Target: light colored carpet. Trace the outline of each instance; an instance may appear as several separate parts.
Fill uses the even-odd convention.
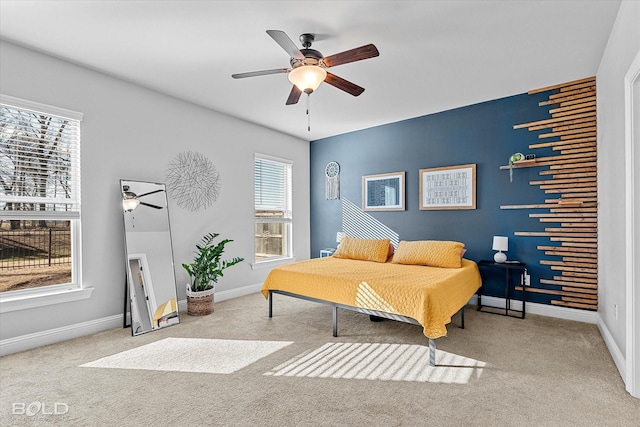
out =
[[[354,354],[362,354],[375,343],[411,348],[429,345],[421,326],[390,321],[371,322],[368,315],[339,310],[338,338],[332,337],[332,307],[276,295],[273,318],[269,318],[265,298],[259,293],[217,303],[211,316],[194,317],[181,313],[180,324],[132,338],[130,329],[119,328],[0,358],[0,426],[142,426],[159,425],[182,426],[249,426],[272,427],[363,426],[372,427],[413,426],[589,426],[636,427],[640,418],[640,400],[629,396],[596,325],[532,315],[523,320],[479,312],[471,308],[465,312],[465,329],[459,329],[459,316],[455,316],[446,336],[437,340],[437,371],[454,372],[474,370],[467,382],[384,380],[320,377],[276,375],[290,361],[299,360],[331,345],[356,344]],[[294,342],[230,374],[129,369],[102,369],[79,366],[169,338],[223,340]],[[15,404],[31,409],[33,415],[14,413]],[[49,414],[57,403],[65,414]],[[452,355],[462,359],[478,365],[465,366]],[[38,402],[48,410],[36,411]]]
[[[289,341],[262,341],[180,338],[166,338],[158,341],[80,365],[80,367],[127,369],[225,374],[231,374],[293,343]]]
[[[465,384],[481,375],[485,363],[461,356],[436,350],[436,367],[429,367],[429,347],[418,345],[370,343],[327,343],[318,349],[300,354],[265,374],[275,376],[302,377],[404,381]]]

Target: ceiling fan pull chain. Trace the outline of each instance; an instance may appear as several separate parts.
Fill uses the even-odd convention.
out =
[[[306,112],[308,120],[308,130],[310,133],[310,97],[308,93],[307,95],[307,107]]]

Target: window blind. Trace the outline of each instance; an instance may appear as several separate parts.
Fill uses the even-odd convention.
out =
[[[291,164],[270,159],[262,158],[256,156],[254,164],[254,179],[256,220],[259,222],[270,222],[275,219],[278,222],[290,222],[292,216],[291,201],[292,197],[291,188]]]
[[[80,215],[80,128],[82,114],[21,100],[3,95],[0,100],[0,217],[7,219],[77,219]]]

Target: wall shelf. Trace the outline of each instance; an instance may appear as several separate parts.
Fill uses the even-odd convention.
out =
[[[512,166],[508,165],[499,166],[502,171],[503,170],[513,168],[513,169],[517,168],[532,167],[538,166],[537,163],[536,159],[532,159],[530,160],[523,160],[515,162],[514,162]]]
[[[535,159],[528,159],[526,160],[521,160],[516,162],[515,161],[513,165],[516,167],[528,167],[535,166],[537,162],[537,160]]]

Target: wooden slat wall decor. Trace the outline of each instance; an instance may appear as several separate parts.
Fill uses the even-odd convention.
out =
[[[543,232],[517,231],[516,236],[548,236],[551,244],[536,246],[541,253],[540,264],[548,266],[556,275],[531,284],[527,291],[554,296],[550,304],[579,309],[597,310],[598,291],[597,234],[597,207],[596,86],[595,76],[583,79],[529,91],[533,94],[550,91],[549,99],[539,103],[539,107],[548,107],[551,118],[522,124],[515,125],[513,129],[527,129],[531,131],[544,131],[537,136],[542,142],[529,145],[529,149],[550,148],[558,154],[515,163],[513,168],[534,167],[544,168],[539,173],[541,179],[528,182],[533,186],[537,186],[551,197],[543,204],[505,205],[500,209],[541,209],[543,213],[530,213],[528,217],[537,218],[541,223],[550,224]],[[499,168],[509,169],[508,165]]]

